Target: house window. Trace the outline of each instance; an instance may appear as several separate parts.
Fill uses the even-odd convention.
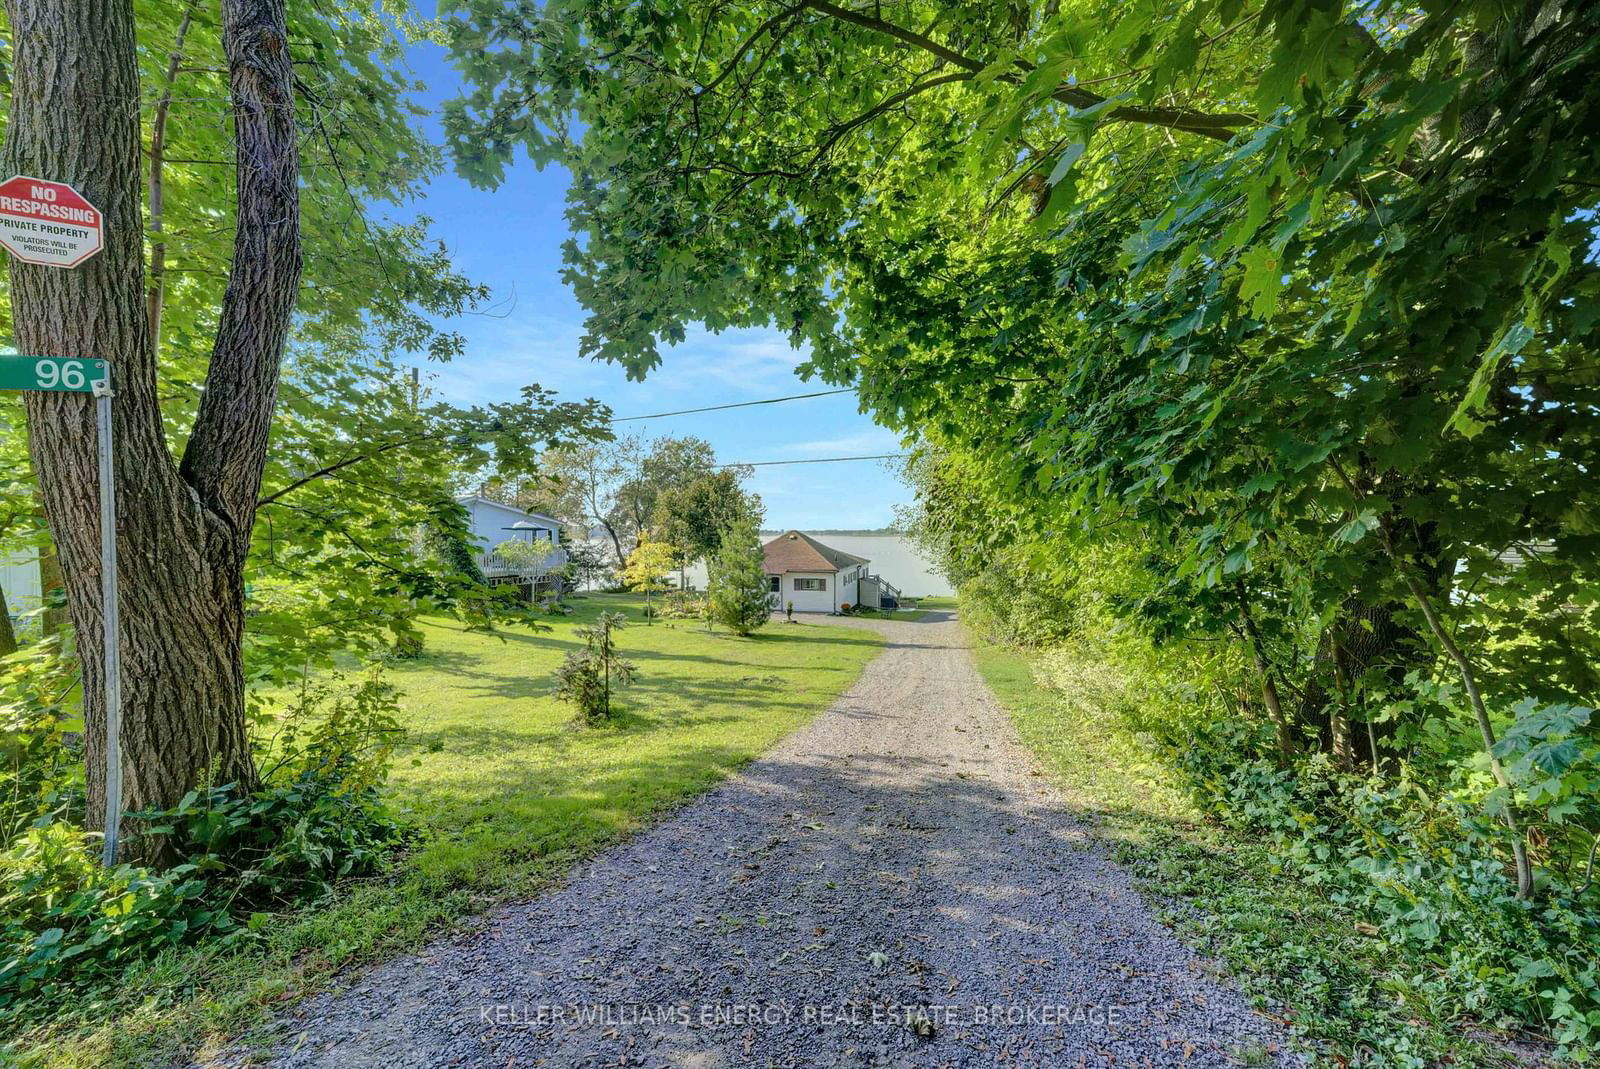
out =
[[[781,593],[781,577],[777,575],[768,576],[769,588],[769,592],[774,593]]]
[[[798,578],[794,580],[794,589],[797,591],[825,591],[827,588],[825,579],[817,578]]]

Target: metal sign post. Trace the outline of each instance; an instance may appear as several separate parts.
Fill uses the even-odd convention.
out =
[[[103,669],[106,767],[103,860],[108,867],[115,864],[119,842],[122,801],[122,773],[120,747],[121,693],[115,497],[111,403],[113,395],[109,364],[106,360],[40,356],[0,356],[0,390],[86,393],[95,397],[102,567]]]
[[[108,867],[115,866],[118,851],[122,802],[122,774],[120,742],[121,700],[119,611],[116,532],[115,483],[113,456],[112,393],[109,368],[105,368],[101,378],[93,383],[96,410],[102,573],[103,654],[105,739],[105,818],[102,862]]]

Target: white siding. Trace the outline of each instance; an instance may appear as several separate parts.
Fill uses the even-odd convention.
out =
[[[949,581],[936,571],[933,562],[924,555],[918,546],[905,536],[892,534],[851,535],[806,531],[826,546],[869,559],[868,572],[880,575],[886,582],[900,589],[907,598],[941,595],[948,596],[955,593]],[[698,588],[705,589],[706,571],[703,564],[696,564],[689,569],[689,581]],[[761,533],[763,543],[783,532],[769,531]]]
[[[833,612],[836,606],[835,598],[838,587],[838,576],[833,573],[788,573],[781,577],[780,601],[778,608],[780,612],[792,601],[795,612]],[[819,591],[795,590],[795,579],[821,579],[825,589]]]
[[[466,504],[471,518],[471,527],[474,538],[481,550],[490,550],[496,545],[512,538],[515,532],[511,529],[519,522],[527,522],[558,528],[558,524],[551,518],[528,514],[519,509],[476,498]],[[559,538],[559,532],[554,537]]]

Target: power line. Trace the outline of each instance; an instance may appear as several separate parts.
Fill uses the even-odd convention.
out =
[[[841,457],[785,460],[739,463],[718,465],[722,467],[753,467],[829,463],[886,459],[901,459],[910,455],[905,453]]]
[[[616,418],[610,421],[616,423],[627,422],[748,407],[766,405],[795,400],[812,398],[854,392],[853,388],[836,389],[769,399],[712,406],[646,415]]]

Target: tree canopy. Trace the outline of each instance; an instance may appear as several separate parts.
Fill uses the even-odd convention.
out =
[[[695,321],[713,328],[774,324],[811,353],[804,372],[855,387],[878,420],[925,440],[934,525],[980,558],[1014,552],[1040,577],[1067,573],[1060,540],[1117,537],[1148,548],[1144,579],[1117,595],[1127,614],[1160,638],[1224,636],[1259,651],[1263,688],[1292,672],[1294,702],[1279,701],[1283,745],[1325,748],[1345,762],[1382,763],[1379,731],[1361,732],[1350,705],[1440,669],[1457,678],[1457,701],[1502,792],[1492,803],[1520,843],[1494,723],[1515,703],[1593,699],[1600,628],[1593,500],[1600,281],[1593,238],[1600,153],[1594,82],[1600,70],[1600,18],[1591,5],[1202,0],[1187,2],[834,3],[827,0],[629,5],[603,0],[548,4],[536,21],[491,0],[456,4],[451,39],[472,88],[447,114],[453,157],[465,175],[492,184],[518,151],[573,169],[568,277],[590,314],[582,350],[645,375]],[[1382,730],[1412,740],[1432,714],[1413,711]],[[1532,872],[1516,847],[1524,892]]]

